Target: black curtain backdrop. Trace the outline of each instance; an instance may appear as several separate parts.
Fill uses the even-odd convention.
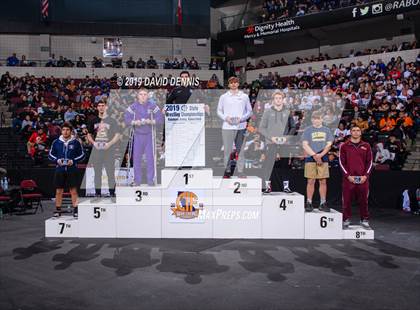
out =
[[[370,191],[369,204],[370,208],[401,208],[403,190],[409,189],[412,199],[412,203],[415,203],[414,195],[416,188],[420,187],[420,171],[373,171],[370,180]],[[50,198],[54,197],[54,188],[53,183],[54,169],[50,168],[33,168],[35,169],[23,170],[15,169],[7,171],[12,184],[19,184],[22,179],[32,179],[36,181],[46,197]],[[306,181],[303,176],[303,170],[275,169],[272,176],[272,183],[274,191],[280,190],[282,177],[289,180],[291,189],[304,195],[306,192]],[[328,201],[330,205],[337,208],[341,208],[341,197],[342,177],[339,169],[330,169],[330,178],[328,181]],[[314,199],[314,203],[318,203],[319,199],[317,186]],[[79,175],[80,183],[85,171],[81,169]],[[250,170],[247,175],[257,175]],[[214,175],[221,175],[221,171],[216,171]],[[81,191],[80,195],[84,195],[83,191]],[[158,175],[160,178],[160,171]]]

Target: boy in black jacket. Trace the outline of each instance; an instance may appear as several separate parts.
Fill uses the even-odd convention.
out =
[[[73,208],[73,216],[78,217],[78,195],[77,188],[78,184],[77,169],[77,162],[84,158],[84,154],[83,149],[80,143],[72,134],[73,128],[71,124],[66,122],[62,125],[61,132],[61,136],[53,142],[49,154],[49,159],[55,163],[56,163],[56,168],[54,178],[54,184],[56,188],[56,209],[54,213],[54,217],[59,217],[61,214],[61,208],[63,192],[65,187],[68,187],[70,192]]]

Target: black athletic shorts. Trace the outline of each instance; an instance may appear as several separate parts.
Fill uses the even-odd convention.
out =
[[[79,184],[78,175],[77,170],[72,169],[68,171],[55,171],[54,180],[54,184],[56,188],[77,188]]]

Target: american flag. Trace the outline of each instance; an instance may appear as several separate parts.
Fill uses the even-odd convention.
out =
[[[49,0],[41,0],[41,15],[43,20],[44,20],[48,19],[49,15]]]

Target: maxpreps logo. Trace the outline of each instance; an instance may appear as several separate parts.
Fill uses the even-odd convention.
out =
[[[352,12],[353,18],[359,17],[360,16],[364,16],[368,14],[369,12],[370,7],[368,6],[364,7],[357,7],[353,8]]]
[[[197,218],[202,210],[203,212],[204,206],[202,203],[198,203],[198,197],[195,193],[187,191],[183,192],[184,191],[179,191],[177,196],[176,203],[172,203],[171,206],[172,214],[177,218],[186,219],[190,219]]]

